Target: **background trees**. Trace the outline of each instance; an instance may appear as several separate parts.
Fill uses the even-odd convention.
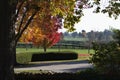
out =
[[[85,34],[86,38],[88,38],[91,42],[95,41],[100,42],[107,42],[115,40],[113,39],[114,31],[110,30],[98,31],[93,31],[93,30],[89,32],[84,33],[85,30],[84,30],[80,32],[71,32],[73,33],[65,32],[64,31],[63,35],[65,39],[67,36],[67,38],[71,37],[72,38],[76,38],[80,39],[84,38],[83,33]]]
[[[92,62],[95,67],[95,69],[101,73],[112,75],[114,75],[118,74],[116,75],[120,74],[119,72],[120,64],[119,66],[120,62],[120,53],[119,55],[120,51],[119,47],[120,47],[117,42],[112,42],[114,41],[107,43],[95,43],[97,42],[93,43],[93,49],[95,50],[95,54],[92,54],[91,60],[90,58],[91,64]]]

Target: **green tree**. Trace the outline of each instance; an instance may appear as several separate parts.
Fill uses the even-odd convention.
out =
[[[120,14],[120,1],[118,0],[94,0],[94,2],[95,4],[93,5],[97,5],[97,7],[95,11],[96,13],[103,12],[101,13],[106,13],[110,16],[108,17],[114,17],[116,20]],[[104,8],[103,9],[103,7],[104,7]]]
[[[119,45],[120,47],[120,30],[118,29],[113,29],[114,35],[113,36],[115,40]]]
[[[97,71],[99,71],[101,73],[112,75],[120,74],[119,71],[120,73],[119,67],[120,69],[120,64],[119,66],[120,62],[120,53],[119,55],[120,51],[119,47],[116,42],[110,42],[108,43],[93,43],[93,49],[95,52],[90,59],[91,63],[93,63],[93,64]]]
[[[69,32],[70,31],[71,31],[75,30],[74,25],[77,22],[79,22],[82,15],[82,9],[84,4],[85,4],[87,3],[83,1],[83,3],[79,3],[79,7],[77,4],[77,9],[73,9],[76,7],[75,1],[76,2],[75,0],[67,0],[63,1],[61,0],[57,0],[57,3],[56,0],[35,0],[37,1],[33,0],[21,0],[23,1],[19,1],[17,7],[17,15],[18,21],[16,23],[16,30],[17,28],[16,33],[15,40],[16,44],[15,42],[15,48],[18,41],[24,32],[28,27],[31,27],[29,26],[32,22],[32,26],[33,28],[35,24],[34,23],[37,16],[38,19],[38,17],[40,18],[35,21],[40,24],[37,26],[44,29],[43,30],[47,29],[48,30],[46,27],[47,24],[51,24],[50,18],[53,17],[58,16],[62,18],[63,20],[64,18],[64,28],[67,28]],[[15,55],[15,63],[17,63],[16,60],[16,54],[15,52],[17,51],[14,51]],[[46,33],[50,31],[45,31]],[[46,43],[46,40],[45,41]]]

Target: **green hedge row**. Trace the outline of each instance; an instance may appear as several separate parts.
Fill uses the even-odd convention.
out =
[[[32,56],[32,60],[30,61],[46,61],[59,60],[68,60],[77,59],[78,58],[78,54],[74,52],[50,52],[46,53],[34,54]]]
[[[80,74],[74,73],[53,73],[47,72],[49,73],[16,73],[15,76],[15,80],[120,80],[120,76],[115,75],[117,76],[113,75],[115,76],[106,75],[102,75],[94,73],[95,74],[91,73],[93,74],[89,73],[78,73]]]
[[[16,58],[18,63],[22,64],[26,64],[30,62],[31,62],[32,54],[34,54],[29,52],[27,53],[20,53],[16,54]]]

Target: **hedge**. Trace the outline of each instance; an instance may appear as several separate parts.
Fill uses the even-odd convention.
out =
[[[94,73],[95,74],[87,73],[78,73],[80,74],[74,73],[54,73],[50,72],[46,73],[31,73],[26,72],[22,73],[16,73],[15,76],[15,80],[120,80],[120,76],[112,76],[100,74]]]
[[[36,53],[32,55],[32,60],[30,61],[46,61],[59,60],[68,60],[77,59],[78,58],[78,54],[74,52],[47,52],[49,53],[44,53],[36,54]]]

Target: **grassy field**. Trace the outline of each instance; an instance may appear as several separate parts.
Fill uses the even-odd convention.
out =
[[[64,51],[70,51],[75,52],[79,54],[88,54],[88,49],[59,49],[61,50],[57,49],[53,49],[49,48],[48,50],[47,48],[47,52],[51,52]],[[29,49],[23,48],[16,48],[16,52],[19,53],[27,53],[31,52],[29,53],[34,52],[44,52],[43,49],[37,48],[27,48]],[[90,53],[94,53],[94,51],[92,50],[90,50]]]
[[[63,41],[64,40],[69,41],[88,41],[88,39],[86,38],[82,38],[74,37],[76,38],[70,37],[64,37]]]
[[[29,49],[23,48],[16,48],[17,56],[17,62],[22,63],[27,63],[31,62],[32,55],[35,53],[40,53],[44,52],[43,49],[33,48],[27,48]],[[77,54],[81,56],[78,56],[78,60],[83,60],[88,59],[89,56],[85,56],[84,54],[88,54],[88,50],[86,49],[61,49],[60,51],[61,51],[64,52],[74,52],[79,53]],[[57,49],[47,49],[47,52],[59,52],[59,51],[60,50]],[[95,51],[91,50],[90,49],[90,53],[93,53]]]

